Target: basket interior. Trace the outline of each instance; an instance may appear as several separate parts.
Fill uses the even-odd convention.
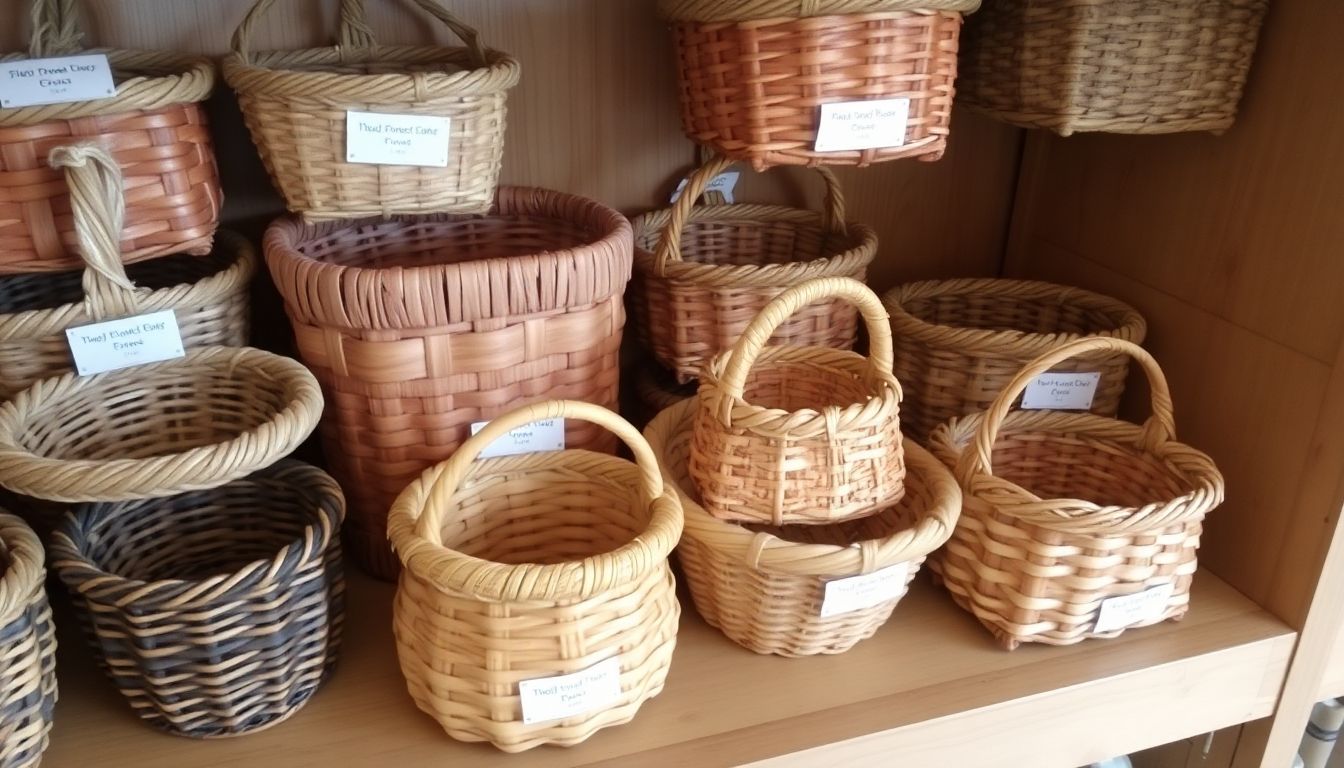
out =
[[[313,55],[313,51],[278,51],[256,54],[254,58],[256,65],[289,72],[351,75],[401,75],[423,73],[452,74],[476,69],[466,48],[393,46],[381,47],[362,52],[371,58],[364,61],[357,60],[360,51],[347,49],[342,56],[335,48],[321,49],[330,52],[329,56]],[[497,64],[502,56],[494,51],[486,51],[487,64]]]
[[[82,269],[55,273],[29,274],[0,277],[0,313],[10,314],[28,311],[52,309],[83,301]],[[207,256],[179,254],[139,262],[125,266],[128,278],[138,286],[154,290],[185,284],[192,284],[229,269],[236,261],[237,253],[218,249]]]
[[[317,236],[307,237],[297,245],[297,250],[307,258],[339,266],[365,268],[411,268],[515,257],[580,247],[598,240],[607,233],[594,226],[584,226],[568,219],[518,214],[491,214],[483,216],[439,217],[417,221],[398,221],[372,222],[356,227],[343,228]]]
[[[1195,481],[1173,463],[1131,445],[1075,433],[1021,431],[1001,434],[995,445],[992,458],[994,476],[1011,482],[1042,498],[1079,499],[1102,505],[1137,507],[1182,496],[1195,490]]]
[[[683,230],[680,248],[681,260],[689,262],[726,265],[761,265],[811,261],[836,256],[859,246],[862,242],[860,237],[823,232],[819,214],[813,222],[763,220],[751,218],[692,218]],[[662,232],[662,227],[653,227],[636,235],[636,246],[650,253],[655,251]]]
[[[927,323],[951,327],[1001,331],[1017,331],[1031,333],[1063,333],[1085,335],[1116,331],[1124,320],[1111,312],[1084,306],[1078,301],[1063,302],[1055,300],[1008,295],[976,294],[949,294],[924,297],[902,301],[901,306],[906,312]]]
[[[806,360],[785,361],[777,360],[758,360],[749,373],[744,388],[744,400],[752,405],[765,408],[795,411],[806,409],[817,410],[836,405],[843,406],[866,402],[872,395],[869,386],[857,372],[866,370],[867,362],[856,358],[856,371],[840,371],[832,364],[822,365]]]

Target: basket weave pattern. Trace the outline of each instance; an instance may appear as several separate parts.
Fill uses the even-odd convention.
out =
[[[32,768],[39,764],[47,744],[57,697],[54,627],[45,587],[44,553],[37,537],[19,518],[0,512],[0,768]]]

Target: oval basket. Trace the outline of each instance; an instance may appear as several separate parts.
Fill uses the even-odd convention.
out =
[[[18,518],[0,511],[0,661],[0,762],[0,768],[36,768],[48,744],[57,697],[55,666],[56,639],[45,584],[44,551],[36,535]]]

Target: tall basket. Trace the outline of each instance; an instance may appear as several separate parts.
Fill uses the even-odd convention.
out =
[[[45,584],[44,551],[36,535],[18,518],[0,511],[0,768],[37,768],[48,743],[57,697],[55,666],[56,639]]]

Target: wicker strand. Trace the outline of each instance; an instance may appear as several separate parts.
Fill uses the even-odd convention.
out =
[[[876,13],[898,11],[952,11],[970,14],[980,7],[980,0],[659,0],[658,10],[665,19],[706,22],[740,21]]]
[[[78,26],[78,15],[75,5],[77,0],[33,0],[30,12],[32,30],[29,47],[30,54],[34,59],[64,54],[79,50],[83,35]]]
[[[37,768],[48,743],[57,693],[55,666],[56,639],[45,585],[44,552],[37,535],[21,519],[0,510],[0,768]]]

